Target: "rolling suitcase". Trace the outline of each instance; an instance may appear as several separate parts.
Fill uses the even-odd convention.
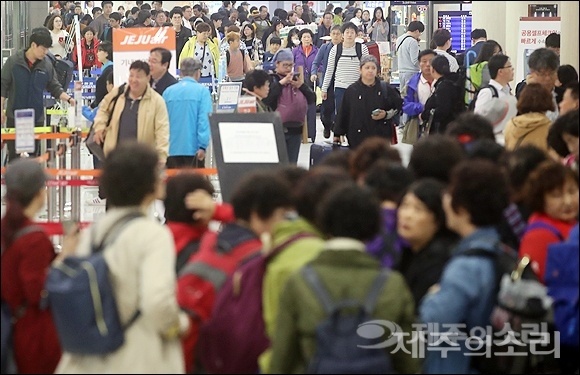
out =
[[[310,151],[310,167],[317,165],[329,154],[334,151],[341,151],[348,150],[350,147],[339,144],[332,143],[327,141],[323,141],[325,142],[320,142],[312,144]]]

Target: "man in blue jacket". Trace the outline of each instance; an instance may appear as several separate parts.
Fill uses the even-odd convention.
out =
[[[169,87],[164,91],[163,96],[167,107],[169,118],[169,155],[167,161],[167,168],[203,167],[203,162],[210,138],[209,115],[212,111],[211,93],[204,86],[198,83],[201,73],[202,64],[199,60],[192,58],[184,58],[180,64],[180,72],[181,78],[179,82]]]
[[[17,52],[8,58],[2,69],[0,90],[1,100],[0,104],[1,116],[1,123],[9,128],[15,128],[14,111],[21,109],[35,109],[35,126],[40,127],[45,126],[45,114],[43,93],[45,89],[56,99],[65,101],[74,106],[76,101],[64,91],[59,82],[52,61],[47,57],[48,49],[53,45],[49,29],[42,27],[33,29],[30,38],[28,49]],[[17,158],[14,142],[8,142],[9,160]],[[36,147],[38,152],[38,143]]]

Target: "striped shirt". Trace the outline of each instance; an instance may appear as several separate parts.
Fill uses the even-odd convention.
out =
[[[356,53],[356,47],[345,48],[344,46],[336,68],[334,86],[338,88],[342,88],[346,89],[360,78],[360,61]],[[331,82],[334,71],[337,47],[336,45],[331,48],[321,91],[326,93],[332,82]],[[369,54],[368,47],[364,44],[362,44],[362,56]]]

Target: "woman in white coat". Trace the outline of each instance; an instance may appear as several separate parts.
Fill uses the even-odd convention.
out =
[[[89,255],[91,235],[98,244],[120,218],[132,213],[143,213],[143,217],[134,219],[124,226],[116,238],[103,251],[108,266],[122,324],[129,322],[136,311],[140,310],[140,316],[125,330],[125,343],[116,351],[107,355],[81,355],[64,352],[55,373],[184,373],[184,363],[180,337],[189,328],[187,316],[180,310],[176,300],[175,251],[172,236],[168,229],[146,215],[147,209],[155,199],[163,195],[163,180],[157,153],[150,146],[140,143],[127,142],[120,145],[109,154],[104,164],[101,183],[111,207],[102,219],[95,223],[86,231],[77,248],[77,255]]]

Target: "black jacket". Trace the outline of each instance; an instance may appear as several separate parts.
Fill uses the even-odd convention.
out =
[[[393,119],[373,120],[371,116],[373,110],[378,109],[382,109],[387,111],[395,109],[401,111],[403,101],[399,92],[391,86],[382,82],[377,78],[373,86],[368,86],[362,83],[360,79],[346,89],[341,106],[338,108],[334,132],[335,136],[339,136],[346,135],[351,149],[354,149],[368,137],[377,136],[384,138],[390,141],[392,136]],[[386,87],[387,93],[384,92]]]
[[[446,231],[441,232],[443,233],[438,233],[426,247],[418,252],[414,252],[409,248],[403,248],[401,259],[395,269],[402,273],[410,289],[415,301],[416,312],[417,311],[421,301],[431,286],[438,283],[448,260],[455,245],[459,239],[456,235]]]
[[[96,87],[95,100],[91,103],[91,108],[96,108],[102,100],[108,93],[107,88],[106,80],[108,75],[113,72],[113,65],[109,65],[102,71],[99,77],[96,82]]]
[[[155,83],[155,85],[154,90],[161,95],[162,95],[166,88],[178,82],[176,78],[168,71]],[[154,83],[153,79],[151,79],[151,86],[153,87]]]
[[[178,35],[176,33],[176,56],[178,60],[182,50],[185,44],[192,36],[192,31],[188,28],[184,26],[182,26],[180,31]]]
[[[456,73],[452,73],[442,77],[435,82],[435,89],[433,93],[426,102],[421,117],[425,123],[429,120],[431,109],[435,109],[434,116],[431,127],[430,134],[438,133],[443,134],[449,123],[465,110],[463,94],[464,90],[459,80],[459,75]]]

